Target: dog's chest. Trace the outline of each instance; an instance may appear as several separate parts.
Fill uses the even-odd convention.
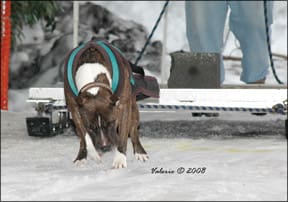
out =
[[[78,67],[78,68],[75,74],[75,81],[78,92],[79,91],[86,85],[90,83],[96,82],[99,77],[101,76],[105,76],[106,80],[107,82],[108,80],[108,85],[112,88],[111,74],[107,69],[107,67],[106,67],[100,63],[85,63]],[[98,89],[100,89],[96,87],[96,88],[89,89],[88,93],[89,92],[94,95],[95,95],[98,93]],[[102,81],[103,83],[105,82],[103,81]]]

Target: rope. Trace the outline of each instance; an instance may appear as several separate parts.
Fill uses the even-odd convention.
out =
[[[283,84],[283,82],[279,79],[275,70],[274,64],[272,56],[271,46],[270,39],[269,30],[267,14],[267,2],[268,1],[264,0],[264,12],[265,22],[265,26],[267,42],[268,51],[269,55],[270,63],[274,77],[279,84]]]
[[[283,107],[278,107],[277,109],[271,108],[254,108],[234,107],[226,107],[206,106],[195,106],[177,105],[173,105],[145,104],[138,104],[138,107],[142,109],[162,109],[177,110],[202,111],[229,111],[242,112],[261,113],[269,113],[286,115],[286,113]]]
[[[227,107],[207,106],[199,106],[179,105],[173,105],[153,104],[138,104],[139,109],[161,110],[179,110],[200,111],[215,111],[220,112],[218,111],[235,112],[240,112],[261,113],[267,113],[276,114],[287,115],[287,103],[286,101],[286,106],[280,103],[275,105],[271,108],[255,108],[235,107]],[[60,105],[56,106],[52,104],[54,103],[49,103],[45,105],[46,111],[56,110],[67,109],[67,106],[63,105]]]
[[[152,30],[145,43],[141,51],[136,60],[134,64],[137,65],[143,54],[147,46],[150,42],[151,39],[154,34],[155,31],[158,26],[161,19],[165,11],[167,6],[168,6],[169,0],[166,0],[166,1],[157,20]]]

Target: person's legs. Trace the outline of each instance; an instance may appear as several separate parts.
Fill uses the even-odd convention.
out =
[[[265,25],[264,10],[264,1],[229,1],[229,5],[231,9],[230,17],[229,22],[230,28],[239,41],[243,55],[242,64],[243,70],[241,76],[241,81],[248,83],[264,83],[266,75],[268,74],[269,62],[268,51],[267,46]],[[272,10],[273,6],[271,1],[267,1],[268,25],[272,24]]]
[[[186,32],[191,52],[205,52],[222,53],[223,43],[223,36],[226,16],[227,14],[227,5],[226,1],[186,1],[185,7],[186,13]],[[220,81],[223,82],[224,78],[224,67],[222,57],[221,58],[221,76]]]

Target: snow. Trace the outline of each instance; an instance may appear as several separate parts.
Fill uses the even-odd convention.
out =
[[[24,119],[34,114],[24,112],[20,113],[1,111],[1,200],[17,200],[26,201],[41,200],[50,201],[71,200],[75,201],[90,200],[118,200],[218,200],[287,200],[287,140],[281,135],[271,135],[254,137],[212,136],[208,138],[199,137],[195,138],[184,137],[176,138],[170,133],[171,138],[163,138],[166,134],[161,134],[160,130],[151,133],[158,133],[158,138],[142,135],[141,140],[149,156],[149,160],[144,163],[137,160],[132,153],[132,147],[129,141],[127,155],[127,169],[112,169],[114,153],[110,152],[104,155],[101,163],[89,159],[84,165],[78,167],[72,162],[76,156],[79,146],[79,138],[71,131],[49,138],[40,138],[28,136]],[[221,131],[225,123],[210,125],[214,132]],[[200,168],[203,173],[196,174],[186,173],[191,168]],[[151,120],[150,113],[141,113],[142,121]],[[159,174],[161,169],[171,173],[169,174]],[[182,168],[186,171],[181,174],[176,173]],[[159,114],[153,118],[166,117]],[[191,123],[197,127],[197,121]],[[159,171],[152,174],[152,169]],[[194,131],[186,131],[192,135]]]

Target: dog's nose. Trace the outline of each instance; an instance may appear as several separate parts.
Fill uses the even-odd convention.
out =
[[[111,150],[111,146],[107,145],[105,146],[100,147],[101,151],[103,152],[107,152]]]

